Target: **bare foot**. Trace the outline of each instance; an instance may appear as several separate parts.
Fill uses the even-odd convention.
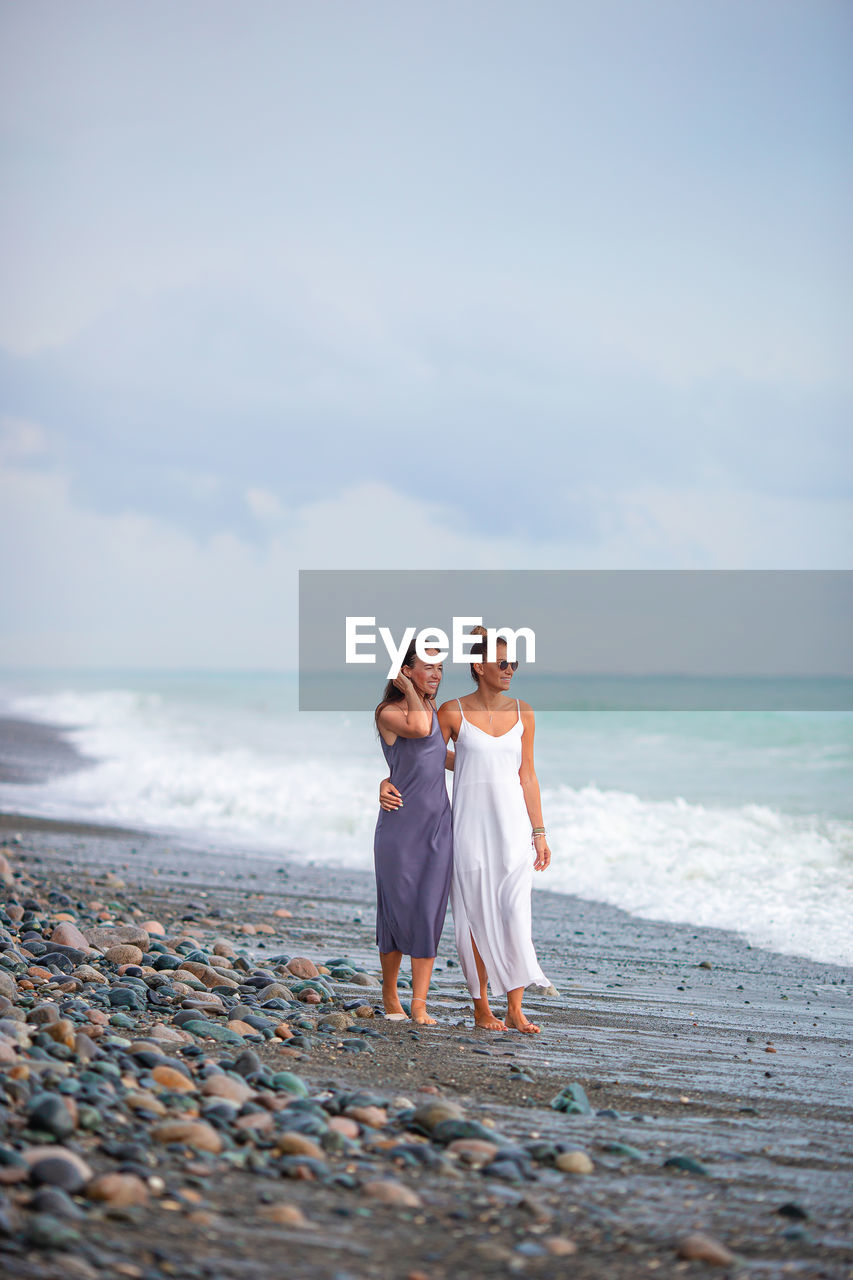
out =
[[[540,1027],[529,1021],[523,1013],[518,1018],[512,1017],[508,1012],[506,1022],[507,1029],[515,1029],[524,1034],[536,1034],[540,1033]]]
[[[405,1012],[402,1007],[396,985],[392,987],[386,988],[383,984],[383,1006],[386,1015],[401,1015],[405,1016]]]
[[[436,1025],[436,1019],[428,1015],[426,1011],[426,1000],[419,997],[413,997],[411,1001],[412,1007],[416,1003],[420,1003],[424,1005],[423,1013],[417,1014],[412,1008],[412,1016],[411,1020],[416,1023],[423,1025]]]
[[[478,1001],[475,1001],[475,1026],[485,1029],[492,1030],[507,1030],[506,1024],[492,1012],[488,1004],[482,1004]]]

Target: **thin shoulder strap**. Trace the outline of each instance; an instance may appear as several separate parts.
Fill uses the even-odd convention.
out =
[[[461,716],[463,723],[465,719],[464,712],[462,708],[460,699],[458,697],[456,700],[459,706]]]
[[[521,715],[520,704],[520,700],[516,698],[517,706],[518,721],[521,721],[522,716]]]

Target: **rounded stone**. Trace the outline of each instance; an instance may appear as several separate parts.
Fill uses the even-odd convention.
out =
[[[32,1025],[45,1027],[59,1021],[59,1011],[58,1006],[52,1003],[44,1003],[36,1006],[29,1011],[26,1016],[27,1023]]]
[[[149,1030],[148,1035],[151,1039],[161,1042],[165,1045],[172,1044],[183,1044],[192,1042],[192,1035],[184,1032],[177,1027],[159,1023]]]
[[[386,1205],[407,1208],[419,1208],[422,1204],[420,1197],[410,1188],[392,1179],[379,1179],[365,1183],[362,1188],[363,1193],[370,1198]]]
[[[65,1221],[46,1213],[38,1213],[33,1215],[27,1227],[26,1234],[27,1242],[37,1248],[48,1249],[64,1249],[79,1241],[80,1237],[79,1233]]]
[[[51,934],[50,941],[55,944],[70,947],[88,952],[90,948],[90,943],[78,927],[72,921],[63,921],[54,928]]]
[[[276,1149],[279,1154],[292,1155],[304,1155],[324,1162],[326,1156],[322,1148],[308,1137],[297,1132],[284,1133],[277,1141]]]
[[[286,1203],[275,1204],[262,1206],[259,1210],[259,1216],[277,1225],[305,1228],[314,1226],[305,1216],[301,1209],[297,1205]]]
[[[140,948],[131,944],[119,944],[111,947],[104,952],[106,960],[115,965],[141,965],[143,958],[143,953]]]
[[[108,983],[108,978],[96,968],[89,964],[85,963],[75,967],[72,976],[84,983],[95,983],[103,985]]]
[[[136,925],[114,925],[112,926],[97,926],[84,931],[84,937],[92,947],[105,951],[114,945],[129,944],[139,948],[144,952],[149,951],[150,941],[147,931]]]
[[[74,1024],[68,1019],[60,1018],[55,1022],[46,1024],[44,1030],[48,1036],[56,1042],[65,1046],[70,1049],[74,1048],[76,1030]]]
[[[593,1162],[587,1154],[580,1150],[560,1153],[556,1158],[555,1164],[558,1169],[563,1172],[578,1175],[587,1175],[592,1173],[594,1169]]]
[[[64,1097],[57,1094],[46,1093],[35,1096],[28,1110],[28,1123],[31,1128],[43,1131],[61,1139],[71,1134],[75,1127],[75,1119]]]
[[[361,1131],[359,1124],[353,1118],[342,1116],[332,1116],[328,1122],[328,1129],[350,1139],[357,1139]]]
[[[203,1096],[222,1098],[240,1105],[255,1096],[255,1091],[245,1081],[236,1079],[224,1073],[217,1073],[206,1078],[201,1086],[201,1092]]]
[[[478,1167],[489,1164],[497,1157],[499,1149],[497,1145],[484,1140],[470,1139],[459,1139],[450,1143],[447,1148],[450,1153],[454,1154],[464,1163],[474,1167]]]
[[[263,1133],[271,1132],[274,1127],[274,1119],[272,1113],[268,1111],[252,1112],[238,1116],[234,1122],[234,1126],[239,1130]]]
[[[89,1199],[105,1203],[113,1207],[123,1208],[148,1204],[149,1192],[146,1183],[137,1175],[128,1173],[110,1172],[95,1177],[86,1188],[86,1194]]]
[[[51,1214],[56,1217],[78,1220],[85,1216],[81,1209],[76,1205],[66,1191],[57,1186],[43,1185],[36,1189],[29,1206],[34,1212]]]
[[[300,1077],[289,1071],[281,1071],[274,1074],[272,1078],[272,1086],[300,1097],[307,1097],[308,1093],[307,1087]]]
[[[710,1265],[723,1266],[729,1266],[735,1262],[735,1255],[720,1242],[713,1238],[701,1233],[694,1233],[684,1238],[677,1247],[677,1254],[682,1259],[690,1261],[702,1261]]]
[[[218,1154],[222,1149],[222,1138],[208,1122],[188,1120],[175,1120],[156,1125],[151,1131],[151,1136],[155,1141],[165,1144],[183,1144],[200,1150]]]
[[[292,996],[290,988],[283,984],[278,982],[273,982],[258,990],[258,1000],[261,1005],[272,999],[277,999],[290,1000]]]
[[[447,1099],[442,1099],[427,1103],[417,1108],[412,1118],[412,1124],[430,1133],[441,1123],[448,1120],[455,1120],[462,1121],[465,1117],[465,1113],[459,1105]]]
[[[247,1076],[253,1074],[261,1069],[261,1062],[257,1054],[252,1050],[247,1049],[238,1056],[234,1064],[234,1069],[236,1073],[242,1076]]]
[[[542,1243],[546,1250],[553,1256],[561,1257],[573,1255],[577,1253],[577,1245],[571,1240],[566,1237],[558,1236],[551,1236],[543,1239]]]
[[[346,1115],[367,1127],[374,1128],[383,1128],[388,1122],[386,1109],[375,1106],[353,1106],[346,1109]]]
[[[193,1080],[187,1078],[180,1070],[164,1065],[157,1065],[152,1072],[152,1077],[159,1085],[173,1092],[184,1093],[195,1092],[196,1086]]]
[[[92,1170],[82,1158],[75,1153],[59,1146],[32,1148],[24,1153],[24,1157],[30,1166],[30,1180],[35,1186],[44,1185],[56,1186],[73,1195],[85,1186],[92,1176]]]
[[[339,1012],[335,1012],[322,1016],[318,1021],[317,1027],[335,1031],[347,1031],[352,1025],[350,1018],[345,1013]]]
[[[124,1098],[125,1105],[134,1111],[146,1112],[157,1117],[165,1117],[168,1113],[167,1109],[163,1102],[152,1093],[141,1090],[127,1093]]]
[[[180,972],[186,972],[199,980],[205,987],[210,989],[214,987],[224,985],[235,988],[239,985],[236,981],[212,966],[199,962],[184,959]]]

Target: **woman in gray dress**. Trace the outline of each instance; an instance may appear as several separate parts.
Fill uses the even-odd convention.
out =
[[[403,955],[411,956],[412,982],[411,1016],[414,1023],[434,1024],[426,1009],[427,995],[447,908],[452,872],[452,819],[445,781],[447,750],[433,702],[442,676],[441,662],[422,662],[411,644],[397,678],[389,683],[374,716],[393,785],[406,796],[405,805],[391,811],[380,810],[374,839],[374,860],[377,890],[376,938],[380,953],[383,978],[383,1002],[387,1018],[402,1019],[406,1016],[399,999],[397,981]]]

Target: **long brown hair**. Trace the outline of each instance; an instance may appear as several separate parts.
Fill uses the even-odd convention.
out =
[[[387,682],[382,699],[375,711],[374,717],[377,722],[379,713],[386,704],[405,700],[405,694],[395,686],[393,679]],[[406,667],[412,667],[416,656],[416,639],[412,639],[401,664],[401,668]]]

